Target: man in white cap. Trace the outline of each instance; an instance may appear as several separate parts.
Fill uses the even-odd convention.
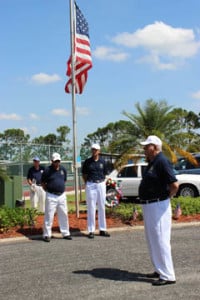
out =
[[[85,188],[86,192],[87,210],[87,219],[88,231],[89,233],[88,238],[94,238],[95,226],[96,208],[96,204],[98,207],[98,220],[100,235],[106,237],[110,237],[110,235],[106,230],[105,202],[106,198],[106,193],[105,176],[107,172],[105,161],[100,156],[100,148],[99,144],[94,143],[91,148],[92,154],[91,158],[86,159],[83,165],[82,170],[82,175],[86,186]]]
[[[60,164],[61,158],[59,153],[53,153],[52,158],[52,164],[43,172],[41,182],[42,180],[42,185],[46,193],[45,213],[43,231],[43,240],[49,243],[52,235],[52,226],[55,212],[57,211],[59,223],[60,231],[64,239],[71,240],[72,238],[69,231],[69,226],[67,206],[65,188],[65,183],[67,179],[67,172],[65,168]]]
[[[140,143],[144,148],[145,155],[148,162],[149,163],[145,172],[139,188],[139,192],[140,202],[142,206],[145,230],[146,237],[152,263],[154,267],[154,272],[146,275],[149,278],[159,278],[153,281],[152,285],[159,286],[176,283],[175,275],[171,251],[171,230],[172,214],[170,198],[177,194],[178,188],[177,180],[174,174],[172,166],[162,152],[162,142],[158,136],[150,135],[145,141]]]
[[[41,185],[41,178],[45,168],[44,167],[40,165],[40,160],[38,156],[35,156],[33,159],[33,166],[29,168],[27,175],[27,181],[30,187],[30,197],[31,207],[34,208],[38,209],[40,212],[44,212],[45,206],[45,193]]]

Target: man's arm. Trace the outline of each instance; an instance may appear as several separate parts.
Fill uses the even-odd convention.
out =
[[[82,174],[82,178],[83,178],[85,184],[87,181],[87,176],[88,178],[87,174]]]
[[[174,182],[169,185],[170,189],[170,193],[169,196],[170,198],[176,195],[178,191],[179,187],[178,181],[177,181],[175,182]]]
[[[32,181],[29,177],[27,180],[27,183],[31,186],[32,185]]]
[[[47,182],[46,184],[46,172],[48,171],[44,170],[44,172],[42,174],[41,179],[41,183],[42,187],[46,192],[47,187],[46,189]]]
[[[88,176],[87,172],[88,173],[87,167],[88,163],[87,165],[88,160],[87,158],[83,164],[82,169],[82,177],[85,184],[86,184]]]
[[[31,172],[31,167],[28,171],[27,178],[27,182],[31,187],[32,183],[32,179]]]

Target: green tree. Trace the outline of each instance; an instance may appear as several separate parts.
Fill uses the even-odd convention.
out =
[[[99,143],[101,146],[101,150],[102,152],[113,153],[118,154],[123,152],[128,148],[126,147],[130,148],[134,140],[138,134],[137,130],[135,128],[130,121],[121,120],[119,121],[114,123],[110,123],[106,125],[106,126],[102,128],[98,128],[97,131],[94,132],[88,135],[87,136],[84,140],[84,142],[81,146],[81,150],[80,153],[83,160],[91,154],[90,149],[91,145],[94,143]]]
[[[19,158],[24,154],[18,150],[22,148],[22,144],[23,145],[29,142],[30,136],[20,129],[8,129],[1,133],[0,134],[0,146],[1,144],[0,151],[0,159],[3,160],[15,160],[13,161],[19,160]]]
[[[32,160],[33,156],[39,155],[41,160],[49,160],[53,152],[59,152],[63,160],[71,159],[71,149],[70,140],[66,138],[70,131],[70,128],[66,126],[60,126],[57,130],[57,134],[50,133],[45,136],[40,136],[35,138],[31,141],[29,135],[24,133],[24,131],[20,129],[8,129],[1,133],[0,134],[0,160],[19,161],[27,161]]]
[[[173,129],[173,134],[172,134],[168,136],[169,140],[169,144],[170,144],[172,148],[180,148],[186,151],[190,152],[194,152],[199,151],[199,135],[196,130],[200,127],[199,116],[194,113],[195,112],[185,110],[181,108],[176,108],[171,111],[171,115],[173,116],[172,121],[170,125]]]
[[[163,150],[168,157],[172,162],[176,162],[177,158],[177,155],[182,155],[186,157],[194,164],[194,159],[188,150],[198,137],[199,141],[199,136],[195,133],[194,129],[199,128],[199,116],[198,116],[192,112],[188,112],[180,108],[172,110],[172,106],[168,106],[166,101],[162,100],[156,103],[153,99],[148,99],[145,104],[143,109],[138,102],[135,104],[136,108],[139,114],[134,114],[123,112],[137,128],[139,133],[138,138],[140,140],[145,138],[149,135],[156,135],[160,137],[163,142]],[[139,148],[136,150],[139,151]]]
[[[139,134],[139,138],[143,138],[148,136],[149,135],[166,135],[166,137],[169,133],[171,135],[173,129],[172,129],[170,125],[173,119],[173,116],[169,113],[172,107],[173,106],[168,106],[166,101],[164,100],[159,101],[161,102],[156,102],[152,99],[148,99],[145,103],[144,108],[141,107],[140,103],[136,103],[135,106],[138,112],[138,114],[134,114],[123,111],[123,114],[135,125],[138,130]]]
[[[143,139],[144,139],[149,135],[157,135],[163,140],[163,150],[172,162],[177,161],[177,155],[181,155],[187,157],[194,164],[194,160],[189,152],[195,152],[199,151],[200,137],[198,130],[200,127],[200,114],[195,114],[194,112],[185,110],[181,108],[174,108],[168,105],[166,101],[162,100],[157,102],[152,99],[147,99],[143,107],[138,103],[135,104],[137,111],[136,115],[129,112],[123,111],[123,115],[127,117],[130,121],[119,121],[115,123],[110,123],[103,128],[99,128],[94,132],[88,135],[83,144],[81,150],[83,156],[88,154],[92,143],[96,142],[100,143],[102,150],[106,152],[115,153],[119,153],[121,156],[118,162],[123,163],[125,162],[135,154],[144,153],[139,143]]]
[[[58,140],[59,141],[62,143],[66,142],[69,143],[71,142],[69,141],[71,140],[67,139],[67,136],[70,132],[70,128],[67,126],[61,126],[55,130],[59,133]]]

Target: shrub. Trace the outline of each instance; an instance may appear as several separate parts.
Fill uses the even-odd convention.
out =
[[[3,232],[7,231],[12,227],[19,226],[22,228],[27,225],[31,227],[34,223],[38,214],[36,209],[30,208],[26,208],[26,209],[18,207],[19,208],[14,208],[14,209],[6,207],[0,207],[0,231]]]
[[[123,221],[128,221],[132,220],[133,216],[133,212],[134,208],[138,210],[138,215],[137,219],[139,220],[143,220],[142,210],[140,205],[137,205],[133,203],[130,203],[120,202],[119,206],[116,207],[112,209],[106,208],[107,215],[114,217],[119,218]],[[177,198],[173,198],[171,201],[172,209],[173,212],[179,203],[182,211],[182,214],[186,216],[189,215],[200,214],[200,197],[196,198],[185,197],[181,197]]]
[[[180,197],[178,198],[173,198],[172,201],[172,209],[174,210],[176,208],[177,204],[181,204],[180,205],[182,212],[183,215],[190,215],[199,214],[200,212],[200,197],[195,198],[185,197]]]

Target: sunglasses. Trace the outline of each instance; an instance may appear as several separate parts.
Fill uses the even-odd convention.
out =
[[[54,163],[60,163],[60,160],[56,160],[54,161],[52,162]]]

